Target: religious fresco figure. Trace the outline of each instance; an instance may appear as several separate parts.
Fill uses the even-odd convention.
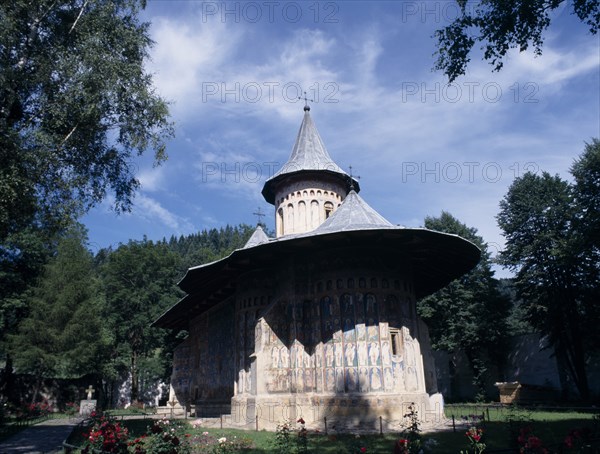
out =
[[[324,350],[323,345],[320,341],[315,347],[315,351],[314,355],[315,359],[315,364],[317,368],[321,368],[323,364],[323,358]]]
[[[342,367],[343,365],[343,347],[341,343],[335,343],[334,346],[335,363],[335,367]]]
[[[357,324],[355,330],[356,328],[357,340],[360,341],[365,341],[366,339],[366,331],[367,333],[366,326],[363,324]]]
[[[282,368],[288,368],[290,367],[289,362],[289,353],[287,347],[283,346],[280,349],[280,363]]]
[[[355,332],[354,328],[350,328],[350,329],[344,331],[344,339],[343,339],[345,343],[354,343],[356,339],[355,338]]]
[[[355,368],[349,368],[347,369],[346,370],[346,390],[349,392],[353,392],[357,390],[359,381],[357,369]]]
[[[372,391],[376,391],[380,390],[382,386],[381,377],[380,371],[378,367],[373,367],[375,368],[371,368],[371,377],[370,384]]]
[[[335,370],[332,368],[327,368],[326,371],[325,383],[325,387],[327,391],[334,391],[336,388]]]
[[[392,369],[391,367],[387,367],[385,368],[384,369],[384,387],[386,391],[392,391],[394,388],[394,379]]]
[[[303,345],[298,342],[295,345],[295,367],[300,368],[304,367],[304,349]]]
[[[344,294],[341,299],[342,311],[342,313],[346,316],[354,317],[354,308],[352,298],[353,297],[349,294]]]
[[[380,332],[380,337],[383,339],[387,339],[389,336],[389,327],[388,323],[383,322],[379,324]]]
[[[303,353],[303,363],[305,368],[315,367],[314,366],[314,359],[304,348]]]
[[[368,392],[369,390],[369,372],[367,367],[361,367],[359,370],[359,388],[361,392]]]
[[[378,341],[379,333],[378,325],[375,321],[374,319],[369,319],[368,322],[367,333],[368,331],[368,340],[371,341]]]
[[[335,370],[336,382],[336,391],[342,393],[340,392],[344,392],[345,388],[345,384],[344,369],[342,368],[336,368]]]
[[[326,366],[329,367],[333,367],[335,358],[334,353],[334,344],[330,342],[328,342],[325,347]]]
[[[366,342],[360,342],[359,341],[357,350],[358,352],[358,359],[359,365],[365,365],[366,367],[368,360],[368,351]]]
[[[326,296],[321,299],[321,303],[322,309],[321,311],[324,317],[329,317],[333,315],[333,311],[331,298],[328,296]]]
[[[331,319],[327,319],[324,323],[324,331],[323,336],[324,340],[329,340],[333,335],[333,330],[334,330],[333,326],[333,322]]]
[[[356,350],[354,343],[350,343],[345,345],[345,352],[346,366],[355,366]]]
[[[403,328],[404,353],[405,361],[406,366],[416,366],[417,347],[417,341],[411,337],[407,328]]]
[[[375,318],[377,315],[377,311],[376,300],[375,295],[371,294],[367,294],[365,297],[365,314],[367,318],[371,317]]]
[[[293,371],[295,372],[296,385],[296,390],[300,392],[304,392],[304,371],[301,369],[297,369]]]
[[[385,341],[381,343],[381,353],[382,361],[383,365],[390,365],[391,360],[391,356],[390,345],[388,341]]]
[[[314,387],[314,370],[312,369],[306,369],[304,372],[304,383],[305,391],[310,392],[312,392]]]
[[[272,368],[277,368],[281,367],[280,360],[280,353],[279,348],[275,347],[272,347],[271,354],[272,364]]]
[[[316,381],[315,379],[316,385],[316,391],[319,392],[324,392],[323,381],[322,369],[317,369],[316,372]]]
[[[379,344],[376,342],[371,342],[369,345],[369,352],[370,364],[373,365],[378,365],[379,363],[380,351]]]

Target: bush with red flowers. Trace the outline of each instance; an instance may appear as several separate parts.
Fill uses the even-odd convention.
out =
[[[96,450],[108,453],[128,453],[128,430],[113,419],[93,412],[91,415],[92,426],[89,432],[85,433],[86,441],[82,453],[94,452]]]
[[[129,444],[130,450],[136,454],[148,453],[157,454],[187,454],[191,452],[191,446],[189,440],[190,435],[185,433],[185,426],[180,422],[170,420],[165,418],[157,421],[147,428],[147,433]]]
[[[484,433],[483,429],[474,426],[469,429],[465,434],[469,442],[470,446],[469,452],[473,452],[475,454],[479,454],[485,451],[487,445],[483,441],[483,433]]]
[[[531,427],[525,427],[520,429],[520,432],[517,440],[519,447],[519,452],[523,454],[547,454],[548,450],[544,447],[541,439],[533,434]]]

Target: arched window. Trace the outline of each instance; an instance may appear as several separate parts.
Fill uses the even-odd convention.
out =
[[[284,219],[283,208],[279,208],[278,211],[277,230],[277,235],[281,237],[284,233]]]
[[[325,215],[325,219],[328,219],[331,214],[332,214],[333,210],[333,204],[330,202],[325,202],[324,205]]]

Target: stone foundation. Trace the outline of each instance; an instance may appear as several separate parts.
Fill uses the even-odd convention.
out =
[[[305,421],[306,427],[312,430],[333,431],[362,430],[366,431],[391,430],[400,430],[406,423],[405,415],[409,412],[409,407],[413,402],[421,422],[437,422],[443,420],[443,405],[425,393],[410,394],[394,395],[385,394],[369,396],[361,395],[327,396],[323,395],[303,396],[290,395],[270,396],[237,396],[232,399],[231,412],[231,425],[256,429],[257,423],[259,429],[275,430],[277,425],[287,421],[294,426],[300,417]]]

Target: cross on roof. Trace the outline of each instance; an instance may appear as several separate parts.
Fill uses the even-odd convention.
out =
[[[350,179],[350,190],[354,190],[355,189],[354,185],[354,181],[355,179],[360,180],[361,177],[357,175],[353,175],[352,171],[352,167],[350,164],[349,168],[350,174],[349,173]]]
[[[252,213],[252,214],[257,216],[257,225],[261,225],[262,223],[262,222],[261,218],[265,216],[265,214],[261,212],[261,208],[259,207],[258,206],[257,212]]]
[[[308,104],[309,100],[310,102],[314,102],[314,100],[310,99],[307,98],[307,92],[304,92],[304,97],[298,97],[298,99],[306,101],[305,102],[304,111],[310,111],[310,107]]]

